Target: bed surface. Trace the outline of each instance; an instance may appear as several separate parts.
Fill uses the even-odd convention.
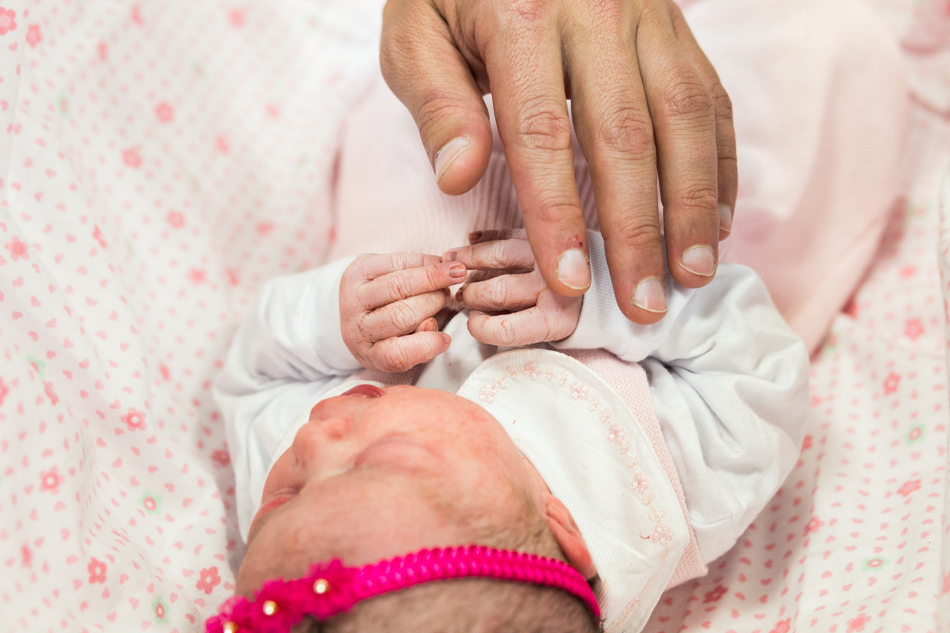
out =
[[[287,0],[270,4],[179,1],[133,4],[72,0],[10,1],[0,7],[0,449],[0,613],[9,631],[194,631],[233,590],[232,561],[242,553],[233,510],[233,480],[210,385],[240,314],[262,279],[322,263],[333,236],[330,184],[338,124],[373,74],[379,2]],[[946,630],[950,623],[950,559],[945,518],[948,415],[945,312],[950,276],[950,208],[941,223],[940,184],[950,162],[950,22],[944,3],[874,0],[905,49],[913,109],[902,190],[876,264],[845,312],[839,314],[812,367],[812,414],[801,460],[775,501],[708,577],[666,593],[646,630],[781,633],[803,629],[838,633]]]

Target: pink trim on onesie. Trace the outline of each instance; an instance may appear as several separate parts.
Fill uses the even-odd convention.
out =
[[[650,440],[664,470],[667,474],[682,508],[689,532],[689,543],[683,553],[668,584],[667,589],[707,574],[707,569],[693,529],[689,522],[689,517],[682,485],[662,433],[653,405],[645,372],[638,364],[626,362],[603,350],[559,350],[584,364],[612,387],[628,406],[639,421],[644,432]]]

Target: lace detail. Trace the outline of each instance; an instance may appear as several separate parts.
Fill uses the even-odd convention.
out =
[[[520,370],[509,367],[505,367],[501,375],[481,385],[478,392],[478,399],[489,404],[494,403],[499,392],[505,389],[508,383],[522,376],[534,382],[544,379],[566,389],[570,398],[575,401],[586,402],[588,411],[594,414],[606,429],[608,441],[617,447],[618,451],[627,458],[625,464],[631,472],[630,486],[641,503],[650,510],[649,519],[655,523],[654,531],[643,538],[666,548],[673,539],[673,531],[664,522],[665,515],[663,510],[655,506],[655,495],[651,490],[648,478],[639,468],[639,462],[632,452],[626,429],[619,423],[613,421],[613,412],[609,406],[602,404],[598,395],[591,395],[587,384],[581,381],[571,381],[572,376],[566,371],[539,367],[536,362],[531,361],[524,364]]]

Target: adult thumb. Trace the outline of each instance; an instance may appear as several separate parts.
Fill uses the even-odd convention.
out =
[[[470,190],[481,178],[487,167],[492,145],[492,135],[488,111],[468,64],[458,48],[445,21],[436,8],[423,0],[389,0],[384,8],[380,60],[383,76],[390,88],[408,109],[414,118],[441,190],[447,194],[458,195]]]

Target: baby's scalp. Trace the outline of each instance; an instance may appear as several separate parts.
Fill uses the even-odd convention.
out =
[[[475,403],[443,391],[403,386],[354,390],[323,401],[312,411],[311,418],[272,471],[280,481],[265,484],[265,497],[276,488],[278,493],[289,483],[299,488],[292,499],[271,512],[271,517],[251,535],[246,556],[239,571],[237,593],[250,598],[268,578],[300,578],[314,562],[340,557],[346,564],[363,564],[428,547],[476,544],[537,554],[564,561],[564,556],[548,524],[532,478],[518,452],[496,420]],[[585,604],[564,591],[526,584],[484,579],[466,579],[429,583],[367,600],[348,612],[323,623],[312,621],[298,625],[294,631],[596,631]],[[338,475],[322,478],[325,468],[338,469],[348,458],[352,466]]]

